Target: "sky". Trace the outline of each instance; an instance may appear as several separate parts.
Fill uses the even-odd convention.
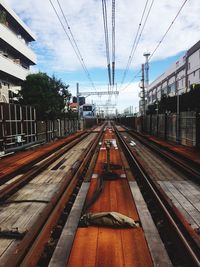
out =
[[[36,41],[30,44],[37,56],[37,65],[32,68],[33,72],[43,71],[50,75],[54,75],[65,83],[70,85],[69,89],[73,96],[76,94],[76,84],[79,83],[80,92],[108,91],[108,84],[107,65],[102,12],[102,0],[34,0],[6,0],[17,14],[27,25],[36,36]],[[113,96],[109,100],[111,105],[120,112],[132,105],[134,111],[138,111],[139,99],[138,95],[140,90],[138,85],[141,78],[138,74],[141,68],[141,64],[145,62],[144,52],[152,53],[160,41],[175,17],[185,0],[117,0],[115,8],[115,29],[116,33],[115,49],[116,53],[115,60],[116,72],[115,77],[116,87],[119,92],[119,97]],[[199,40],[200,24],[199,20],[200,8],[200,4],[199,0],[188,0],[170,30],[152,58],[150,62],[149,76],[151,82],[160,75],[192,46]],[[85,73],[51,5],[51,1],[55,7],[64,26],[66,26],[65,22],[59,9],[58,2],[62,8],[82,57],[89,74]],[[140,31],[144,26],[128,72],[123,82],[124,73],[136,35],[138,27]],[[108,27],[110,47],[111,52],[112,0],[107,0]],[[108,96],[105,97],[91,96],[86,98],[87,103],[93,102],[103,106],[108,100]],[[147,8],[141,26],[139,26],[142,14],[147,1]],[[150,12],[145,25],[144,22],[150,8]],[[91,79],[93,83],[95,88],[92,87]],[[67,27],[66,30],[69,35]]]

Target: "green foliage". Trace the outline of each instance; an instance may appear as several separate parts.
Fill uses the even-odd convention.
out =
[[[6,22],[6,12],[2,10],[0,10],[0,23],[1,23],[5,24]]]
[[[59,80],[54,76],[50,77],[45,73],[39,73],[33,74],[27,76],[26,80],[24,83],[20,92],[20,104],[35,106],[37,114],[37,118],[42,120],[49,119],[53,119],[57,118],[61,116],[66,102],[70,100],[71,95],[68,90],[69,85],[66,86],[61,80]]]
[[[200,84],[195,84],[197,85],[192,85],[189,92],[179,95],[179,106],[180,112],[185,111],[200,111]],[[165,113],[169,110],[172,114],[177,112],[177,96],[170,97],[170,96],[163,95],[160,101],[151,105],[149,105],[147,112],[147,114],[156,114],[157,112],[157,107],[158,109],[158,113]]]

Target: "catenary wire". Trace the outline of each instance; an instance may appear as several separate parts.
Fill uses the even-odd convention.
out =
[[[136,42],[138,38],[139,32],[142,25],[143,20],[149,0],[146,0],[145,6],[143,10],[142,14],[137,30],[134,40],[131,50],[130,54],[129,55],[127,64],[124,72],[123,75],[121,83],[121,85],[123,84],[127,74],[132,60],[132,56],[136,43]]]
[[[108,28],[107,15],[107,11],[106,0],[102,0],[102,6],[103,16],[104,28],[105,40],[106,52],[107,62],[108,76],[109,84],[111,87],[111,76],[110,59],[109,42]]]
[[[123,78],[121,82],[121,87],[124,82],[126,76],[128,72],[133,58],[136,50],[138,46],[140,40],[145,27],[149,16],[154,2],[154,0],[152,0],[146,16],[145,19],[143,26],[139,34],[140,27],[141,27],[145,12],[147,7],[148,1],[146,2],[143,13],[141,19],[136,35],[131,51],[128,62],[126,68]]]
[[[115,78],[115,0],[112,0],[112,84],[114,88]]]
[[[161,39],[158,43],[155,48],[151,54],[151,56],[149,58],[149,63],[150,61],[161,44],[170,30],[172,26],[173,26],[175,21],[179,15],[185,5],[188,0],[185,0],[178,11],[176,15],[172,21],[170,25],[164,34]],[[141,72],[141,69],[133,78],[121,91],[125,90],[138,76]]]
[[[50,0],[49,1],[61,25],[72,47],[83,69],[87,77],[90,81],[92,85],[92,87],[96,90],[95,86],[92,80],[89,72],[86,66],[84,61],[77,44],[75,40],[69,25],[60,4],[58,0],[57,1],[60,9],[67,25],[69,31],[71,35],[72,39],[70,37],[59,15],[52,1]]]
[[[151,54],[150,58],[149,56],[149,61],[150,61],[159,47],[163,41],[173,25],[175,21],[179,15],[185,5],[188,0],[185,0],[178,11],[176,15],[172,21],[170,25],[166,31],[157,45]]]

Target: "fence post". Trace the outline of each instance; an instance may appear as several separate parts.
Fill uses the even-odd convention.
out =
[[[176,139],[177,143],[180,143],[180,113],[177,113],[176,116]]]
[[[196,147],[199,151],[200,149],[200,112],[197,111],[196,114]]]
[[[157,132],[157,138],[159,135],[159,130],[158,132],[159,124],[159,114],[157,112],[156,121],[156,126],[157,130],[156,128]]]
[[[167,123],[168,125],[167,120],[168,119],[167,116],[168,116],[166,112],[165,114],[165,118],[164,129],[164,139],[167,140],[167,125],[168,127]]]

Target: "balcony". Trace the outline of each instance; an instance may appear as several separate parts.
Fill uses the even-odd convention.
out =
[[[23,39],[21,39],[15,34],[7,27],[4,25],[0,23],[0,39],[4,40],[7,43],[22,54],[34,64],[36,64],[36,57],[32,50],[29,48]]]
[[[0,71],[2,71],[12,76],[21,80],[25,80],[27,75],[29,74],[29,70],[24,68],[20,65],[16,63],[12,60],[0,54]]]

